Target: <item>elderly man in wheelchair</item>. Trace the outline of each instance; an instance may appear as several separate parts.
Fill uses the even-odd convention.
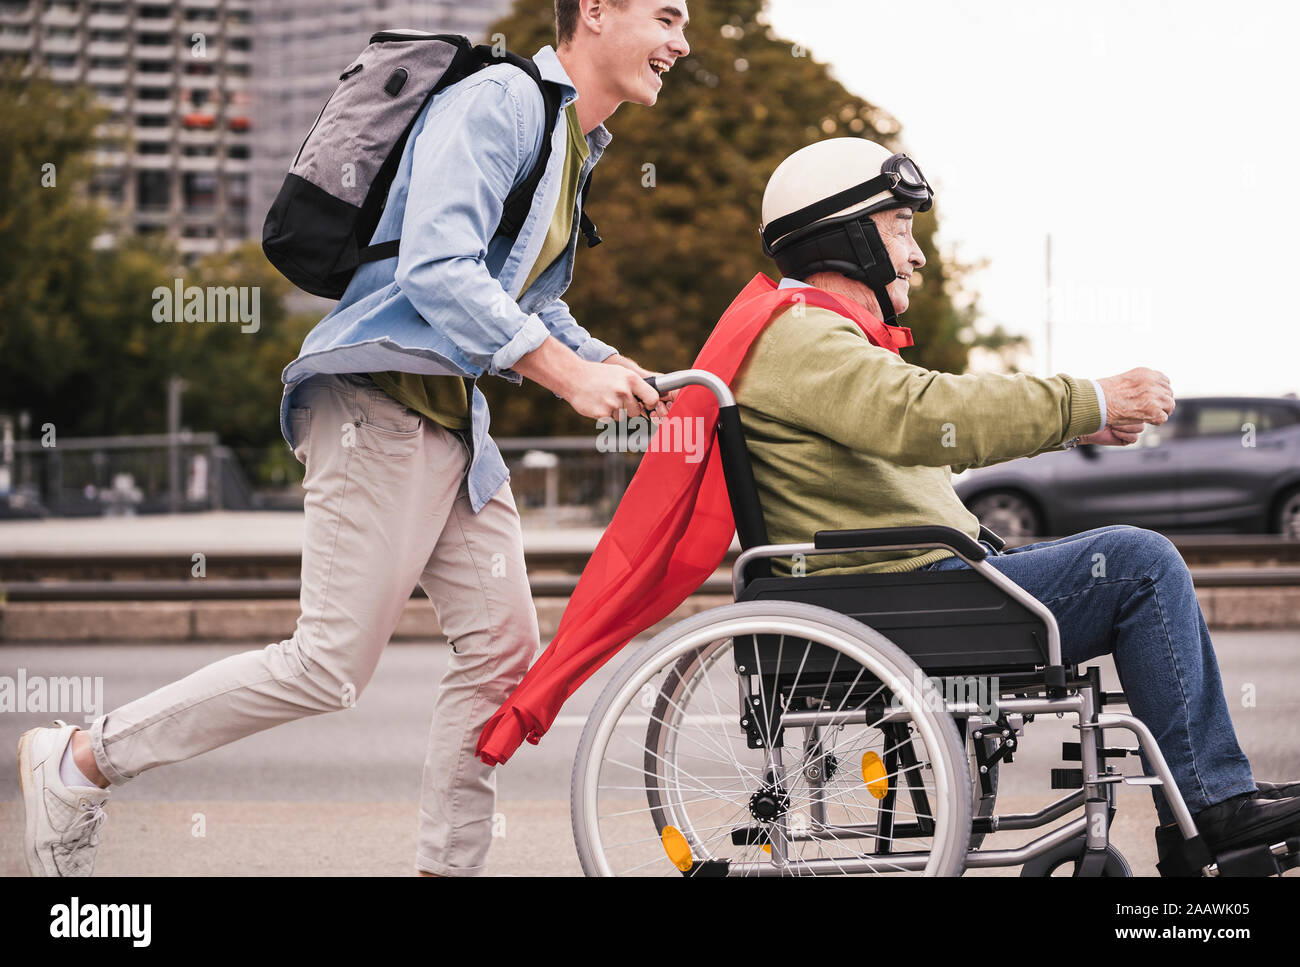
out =
[[[736,602],[673,625],[634,655],[609,683],[591,715],[574,767],[574,828],[580,857],[588,873],[679,871],[685,875],[960,874],[965,867],[1022,867],[1022,875],[1129,875],[1128,865],[1108,839],[1120,784],[1150,786],[1160,821],[1156,836],[1161,875],[1271,875],[1296,865],[1300,842],[1300,784],[1258,781],[1234,734],[1211,641],[1185,564],[1170,540],[1125,524],[1009,549],[965,508],[951,487],[951,472],[1079,444],[1131,444],[1145,423],[1161,424],[1175,407],[1167,378],[1146,368],[1095,381],[1067,376],[950,375],[910,365],[897,352],[912,341],[896,317],[908,308],[909,279],[926,262],[912,235],[913,215],[931,208],[933,193],[914,162],[864,139],[842,138],[806,146],[777,167],[764,193],[762,239],[783,278],[741,307],[757,331],[731,384],[697,369],[658,378],[659,392],[701,384],[718,395],[721,459],[742,552],[732,572]],[[997,777],[1035,716],[1050,712],[1078,720],[1050,785],[1067,793],[1035,814],[996,814]],[[1014,849],[980,849],[987,833],[1043,827],[1082,807],[1083,814]],[[1113,654],[1123,693],[1101,691],[1100,669],[1079,664]],[[1137,736],[1137,747],[1113,746],[1107,733]]]

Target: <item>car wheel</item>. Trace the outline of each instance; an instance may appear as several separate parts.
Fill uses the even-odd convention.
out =
[[[1273,526],[1273,531],[1291,539],[1300,539],[1300,488],[1296,488],[1281,497],[1278,507],[1274,517]]]
[[[1004,539],[1037,536],[1042,533],[1042,518],[1036,506],[1025,495],[1012,491],[991,491],[975,497],[968,505],[969,510],[976,515],[981,524],[994,532]]]

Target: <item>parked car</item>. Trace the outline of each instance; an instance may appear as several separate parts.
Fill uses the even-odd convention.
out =
[[[1300,400],[1295,398],[1205,397],[1179,399],[1170,420],[1160,426],[1147,426],[1137,442],[1127,447],[1083,446],[965,471],[952,477],[956,493],[983,524],[1002,537],[1063,535],[1110,524],[1130,524],[1161,531],[1277,533],[1300,540]]]

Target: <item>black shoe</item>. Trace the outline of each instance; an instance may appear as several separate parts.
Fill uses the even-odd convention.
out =
[[[1157,866],[1161,876],[1188,877],[1200,875],[1200,871],[1191,869],[1182,856],[1182,847],[1185,841],[1178,825],[1156,827]],[[1252,798],[1265,802],[1300,797],[1300,781],[1276,784],[1256,779],[1257,791]],[[1216,814],[1209,811],[1218,808],[1220,820],[1228,810],[1221,808],[1242,799],[1252,799],[1251,794],[1244,794],[1209,808],[1195,815],[1194,819],[1208,848],[1214,849],[1206,828],[1216,821]],[[1229,846],[1242,845],[1230,842]],[[1274,842],[1284,837],[1274,837]],[[1237,835],[1232,829],[1227,832]],[[1288,832],[1295,832],[1294,826]],[[1224,848],[1220,842],[1217,848]]]
[[[1283,798],[1300,797],[1300,780],[1277,784],[1255,779],[1259,798],[1274,799]]]
[[[1254,845],[1271,844],[1300,833],[1300,797],[1271,798],[1255,793],[1244,793],[1211,806],[1195,814],[1194,820],[1203,840],[1212,851],[1221,851]]]

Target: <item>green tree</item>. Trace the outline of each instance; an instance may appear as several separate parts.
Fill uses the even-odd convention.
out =
[[[775,276],[775,267],[762,253],[756,226],[766,178],[795,149],[824,137],[863,136],[898,150],[901,124],[886,111],[847,91],[822,64],[763,24],[763,0],[712,0],[691,5],[690,54],[675,65],[654,109],[625,104],[607,124],[615,138],[595,171],[589,209],[606,242],[590,252],[580,243],[574,282],[565,297],[579,322],[644,365],[663,371],[690,364],[730,300],[760,270]],[[939,204],[917,220],[915,232],[929,264],[914,280],[911,307],[904,321],[913,331],[916,345],[903,356],[919,366],[953,372],[965,372],[969,348],[984,341],[973,329],[978,305],[961,287],[966,267],[936,249]],[[492,403],[497,433],[588,432],[591,426],[539,387],[486,379],[481,384]],[[529,55],[555,39],[551,5],[528,2],[494,26],[513,51]]]
[[[64,383],[77,368],[79,357],[85,354],[86,337],[80,321],[83,298],[81,284],[91,273],[95,260],[93,241],[104,225],[104,216],[85,196],[91,168],[89,153],[96,127],[105,117],[86,88],[61,88],[36,75],[25,76],[24,62],[17,60],[0,61],[0,93],[6,106],[0,115],[0,306],[5,323],[0,326],[0,391],[4,406],[40,405],[47,387]]]
[[[0,314],[0,411],[29,411],[36,427],[50,421],[62,436],[156,433],[166,430],[166,388],[169,377],[180,376],[189,384],[182,411],[184,425],[195,431],[214,431],[240,454],[247,470],[265,482],[301,471],[279,438],[280,373],[318,317],[290,315],[284,300],[292,286],[269,265],[256,241],[186,264],[168,239],[157,235],[127,237],[109,248],[96,243],[107,226],[107,215],[90,199],[91,149],[106,113],[95,106],[89,89],[59,86],[11,61],[0,64],[0,92],[9,108],[0,115],[0,176],[6,179],[0,203]],[[172,289],[176,277],[186,286],[235,286],[257,291],[257,331],[243,331],[239,323],[155,321],[156,289]]]

